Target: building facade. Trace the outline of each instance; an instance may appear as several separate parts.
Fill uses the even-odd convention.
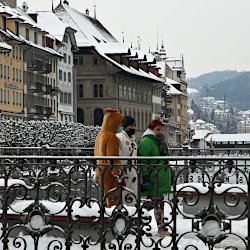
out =
[[[23,49],[22,42],[14,37],[13,38],[7,33],[10,32],[18,36],[19,34],[19,25],[22,20],[15,16],[13,14],[10,8],[1,4],[0,6],[1,12],[0,17],[1,36],[2,40],[8,42],[7,49],[9,46],[10,50],[3,48],[0,53],[0,102],[1,118],[6,119],[12,119],[14,120],[23,119],[24,113],[24,108],[23,104],[24,92],[23,76],[24,74]]]

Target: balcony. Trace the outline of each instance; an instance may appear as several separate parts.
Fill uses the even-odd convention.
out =
[[[43,74],[48,74],[52,72],[52,65],[48,63],[43,63],[42,68],[39,69],[39,73],[40,72]]]
[[[114,189],[104,192],[104,184],[97,186],[94,176],[95,170],[102,168],[94,164],[99,157],[43,155],[39,156],[0,156],[3,170],[0,192],[1,197],[6,197],[0,205],[1,221],[4,228],[2,238],[3,249],[8,249],[12,241],[20,239],[20,232],[26,232],[22,236],[22,242],[31,244],[30,249],[38,249],[40,244],[47,249],[52,245],[64,246],[68,250],[81,249],[102,249],[111,244],[124,244],[131,249],[218,249],[249,249],[248,241],[250,234],[248,227],[250,220],[248,215],[250,200],[248,195],[250,158],[248,150],[244,154],[236,155],[184,156],[155,157],[159,164],[146,166],[155,177],[156,186],[163,171],[171,173],[172,191],[164,200],[151,200],[141,196],[141,190],[133,191],[124,185],[124,177],[127,173],[128,167],[135,177],[134,182],[140,187],[142,179],[142,170],[145,166],[141,162],[149,159],[141,157],[123,158],[134,161],[129,166],[123,165],[119,173],[117,165],[111,165],[113,170],[117,170],[117,180]],[[166,234],[160,238],[157,234],[157,228],[153,210],[163,210],[161,223]],[[102,157],[110,162],[118,159],[114,157]],[[157,187],[153,191],[156,197],[160,196],[159,191]],[[110,208],[106,207],[108,199],[114,205]]]
[[[59,87],[53,87],[52,90],[52,95],[59,95],[60,90]]]
[[[28,85],[27,89],[29,93],[31,93],[44,94],[45,90],[45,87],[43,83],[41,82],[36,82],[32,83],[28,84]]]
[[[46,94],[51,94],[52,92],[52,86],[50,84],[46,84]]]
[[[44,114],[46,117],[50,117],[52,114],[52,107],[46,107],[44,111]]]
[[[27,69],[29,70],[36,71],[40,71],[43,67],[43,61],[38,59],[31,59],[31,60],[27,62]]]
[[[35,105],[28,110],[28,114],[32,115],[36,115],[39,116],[43,115],[43,106],[41,105],[37,105],[37,104]]]

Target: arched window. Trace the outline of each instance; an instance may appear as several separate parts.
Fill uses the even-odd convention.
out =
[[[101,126],[103,121],[103,115],[104,117],[103,110],[98,108],[96,110],[95,108],[94,115],[94,126]]]
[[[77,108],[77,122],[80,123],[84,123],[84,113],[82,109],[81,108]]]

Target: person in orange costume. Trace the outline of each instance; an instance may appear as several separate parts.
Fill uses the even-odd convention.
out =
[[[104,109],[105,114],[100,132],[98,134],[95,141],[94,156],[119,156],[120,141],[116,134],[118,130],[124,119],[120,112],[116,110],[111,108]],[[118,182],[117,177],[122,171],[122,166],[120,160],[108,161],[110,160],[96,160],[96,182],[101,188],[103,184],[104,194],[105,196],[108,192],[108,191],[118,186]],[[114,205],[118,205],[120,200],[118,189],[117,191],[113,192],[112,191],[112,195],[108,195],[106,199],[106,207],[111,207]],[[124,173],[121,174],[124,175]]]

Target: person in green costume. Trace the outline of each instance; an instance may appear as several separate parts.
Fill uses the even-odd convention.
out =
[[[147,206],[148,210],[155,208],[154,212],[155,214],[156,221],[158,225],[158,235],[167,235],[170,233],[165,230],[163,225],[164,209],[164,196],[171,192],[171,179],[172,171],[167,161],[163,160],[141,160],[140,163],[142,176],[141,195],[147,197],[150,201]],[[168,151],[166,143],[165,143],[163,134],[164,124],[160,120],[156,119],[151,121],[148,126],[147,130],[144,132],[143,137],[138,146],[138,156],[168,156]]]

